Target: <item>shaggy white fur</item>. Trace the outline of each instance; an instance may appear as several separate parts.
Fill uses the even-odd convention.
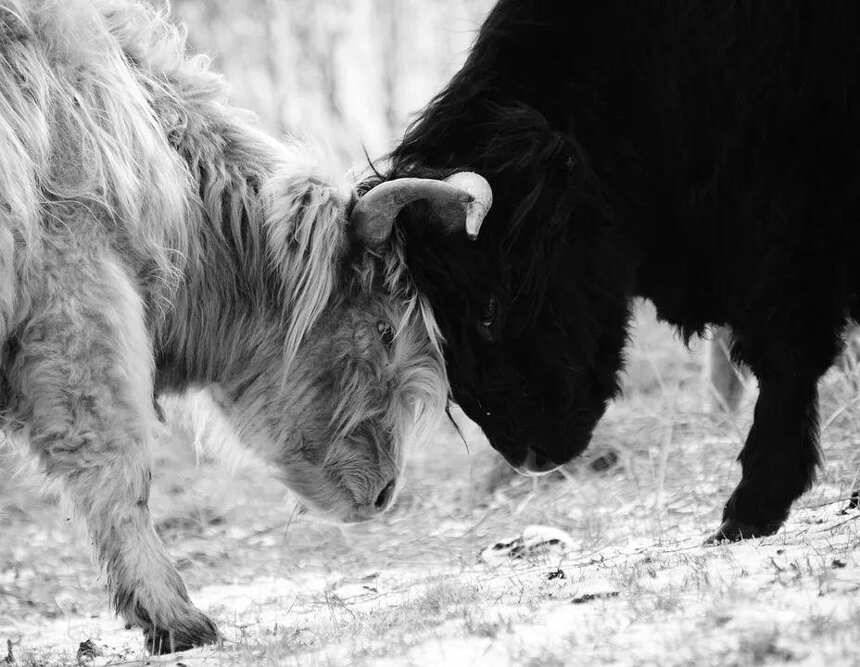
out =
[[[278,465],[285,482],[313,508],[338,520],[364,520],[387,508],[395,496],[404,442],[426,435],[443,413],[448,390],[438,332],[428,307],[410,283],[397,238],[381,248],[367,249],[350,236],[346,214],[352,198],[315,173],[296,146],[276,142],[255,128],[247,114],[228,105],[223,84],[202,56],[186,57],[183,33],[150,7],[131,0],[0,0],[0,407],[8,429],[20,424],[49,476],[61,481],[86,521],[119,613],[144,628],[151,650],[182,649],[217,639],[216,628],[192,603],[153,530],[148,505],[150,470],[148,447],[154,430],[153,392],[209,385],[240,440]]]

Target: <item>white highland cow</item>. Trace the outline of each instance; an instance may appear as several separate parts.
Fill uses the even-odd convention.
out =
[[[443,412],[447,394],[446,376],[433,317],[409,281],[392,223],[400,206],[423,198],[443,214],[452,232],[477,225],[488,204],[480,179],[461,173],[452,183],[413,181],[383,188],[350,211],[354,201],[312,175],[291,150],[262,135],[242,113],[226,103],[222,83],[201,57],[187,58],[181,33],[150,7],[127,0],[0,0],[0,413],[4,430],[26,437],[48,476],[60,482],[87,524],[117,610],[129,622],[144,628],[149,650],[165,653],[216,640],[216,627],[190,601],[182,581],[154,531],[149,511],[150,445],[156,421],[153,393],[210,385],[240,439],[272,461],[307,506],[340,521],[366,520],[389,506],[395,494],[404,443],[425,433]]]

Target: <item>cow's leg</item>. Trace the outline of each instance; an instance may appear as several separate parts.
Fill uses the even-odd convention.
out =
[[[733,353],[757,376],[759,388],[753,423],[739,458],[742,468],[742,479],[726,503],[721,526],[711,538],[735,540],[772,534],[777,531],[785,520],[792,504],[812,483],[819,460],[818,439],[819,434],[817,383],[832,364],[842,346],[841,332],[844,327],[844,311],[838,295],[841,276],[824,273],[816,263],[804,264],[813,253],[805,251],[769,263],[760,283],[750,287],[743,311],[746,321],[732,322],[735,342]],[[780,290],[787,296],[783,302],[773,300]],[[806,282],[807,276],[818,276],[812,288]]]
[[[772,534],[778,530],[786,518],[793,501],[808,489],[813,480],[815,468],[819,461],[817,442],[818,431],[816,378],[782,377],[759,378],[759,395],[755,409],[754,421],[739,459],[742,466],[742,479],[725,506],[722,524],[711,540],[727,539],[735,540]]]
[[[65,247],[50,262],[11,367],[17,413],[30,425],[32,444],[49,476],[60,480],[87,524],[116,609],[128,622],[144,628],[148,649],[161,654],[215,641],[218,635],[212,622],[191,604],[181,577],[171,563],[154,529],[148,506],[150,482],[149,445],[153,436],[152,361],[141,301],[120,264],[104,257],[108,250],[92,251]]]

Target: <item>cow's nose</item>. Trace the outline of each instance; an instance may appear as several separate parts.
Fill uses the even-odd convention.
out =
[[[518,472],[526,475],[535,476],[546,474],[557,469],[559,465],[552,461],[541,453],[533,448],[529,447],[525,458],[521,464],[517,468]]]
[[[395,485],[395,480],[391,480],[382,490],[377,497],[374,503],[374,507],[379,511],[384,511],[388,506],[393,496]]]

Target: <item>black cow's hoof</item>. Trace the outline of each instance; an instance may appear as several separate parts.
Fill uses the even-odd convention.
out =
[[[717,544],[723,542],[733,542],[751,538],[768,536],[773,534],[779,530],[782,522],[770,522],[759,524],[749,523],[734,519],[725,519],[718,530],[706,539],[705,544],[710,545]]]
[[[196,647],[216,643],[219,638],[217,627],[208,617],[199,612],[197,617],[170,629],[154,626],[150,626],[144,629],[147,650],[153,655],[161,655],[189,650]]]

